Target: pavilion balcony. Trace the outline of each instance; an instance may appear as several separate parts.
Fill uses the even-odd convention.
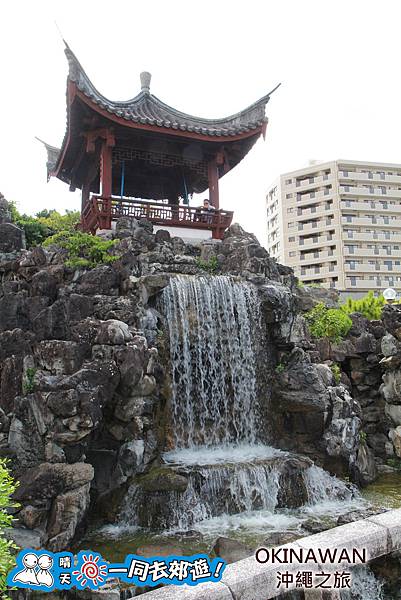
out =
[[[218,210],[207,212],[201,208],[184,205],[174,205],[161,202],[140,200],[126,197],[107,197],[93,194],[82,211],[81,224],[82,229],[87,232],[95,233],[97,229],[112,229],[112,223],[123,217],[134,218],[138,220],[144,219],[159,227],[184,228],[188,230],[196,230],[211,231],[213,239],[222,239],[225,230],[230,226],[233,216],[233,211]]]

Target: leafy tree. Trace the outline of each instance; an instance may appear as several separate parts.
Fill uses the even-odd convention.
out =
[[[13,551],[17,549],[13,542],[5,538],[4,534],[4,530],[12,526],[13,517],[6,512],[8,508],[15,505],[11,499],[11,495],[15,492],[16,484],[7,468],[7,463],[5,459],[0,458],[0,597],[5,598],[5,592],[7,588],[6,583],[6,578],[8,573],[13,567],[15,563],[13,555]]]
[[[38,219],[42,224],[46,226],[52,231],[52,235],[59,232],[64,231],[74,231],[76,225],[80,220],[80,211],[72,211],[66,210],[66,214],[62,215],[56,210],[45,211],[45,210],[36,215]],[[46,217],[44,213],[48,213]]]
[[[119,240],[103,240],[99,237],[78,231],[62,231],[46,239],[42,246],[46,247],[53,245],[57,246],[67,251],[67,258],[66,265],[72,267],[94,267],[103,264],[109,264],[119,259],[119,257],[110,253],[110,252]]]
[[[340,308],[346,314],[360,313],[368,319],[371,320],[376,320],[381,318],[382,310],[386,303],[385,298],[381,295],[376,297],[373,291],[369,291],[367,295],[360,299],[356,300],[349,298],[347,300]]]
[[[29,248],[42,244],[45,239],[51,235],[52,235],[52,231],[44,224],[34,217],[23,214],[14,223],[24,230],[27,246]]]
[[[24,230],[28,248],[40,245],[49,237],[61,231],[74,231],[76,225],[80,219],[80,215],[79,211],[71,211],[67,210],[64,216],[54,209],[44,209],[33,216],[24,214],[20,214],[16,206],[15,202],[9,202],[12,222],[20,227]]]
[[[352,320],[346,313],[339,308],[328,308],[322,303],[318,303],[315,307],[306,313],[305,317],[309,325],[311,335],[316,338],[322,338],[326,337],[334,342],[340,341],[348,332],[352,326]]]

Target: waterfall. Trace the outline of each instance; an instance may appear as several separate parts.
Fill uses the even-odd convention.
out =
[[[255,339],[260,320],[258,299],[256,292],[252,286],[225,276],[203,277],[192,277],[178,276],[170,279],[170,285],[164,290],[163,301],[169,330],[172,373],[172,400],[171,404],[173,433],[176,448],[182,448],[244,442],[251,444],[257,442],[257,408]]]
[[[241,527],[248,529],[296,527],[309,516],[308,512],[329,510],[339,513],[339,505],[350,503],[355,494],[349,486],[312,464],[310,460],[264,445],[258,427],[260,420],[258,401],[257,370],[258,341],[261,318],[256,287],[228,276],[195,277],[178,275],[172,278],[163,292],[160,309],[164,314],[169,332],[172,392],[170,405],[171,425],[174,448],[163,454],[162,473],[172,484],[158,490],[157,485],[151,493],[142,486],[140,479],[130,487],[120,519],[123,524],[144,527],[159,531],[184,531],[196,526],[201,532],[217,534]],[[284,506],[295,510],[279,512],[278,507]]]

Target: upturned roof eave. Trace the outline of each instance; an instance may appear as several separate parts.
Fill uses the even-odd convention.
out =
[[[264,109],[269,100],[271,95],[279,86],[277,86],[270,92],[249,106],[242,110],[227,117],[211,119],[194,116],[176,109],[167,104],[152,94],[148,91],[142,91],[133,98],[125,101],[114,101],[110,100],[100,93],[90,80],[82,66],[75,55],[67,44],[65,51],[69,65],[69,72],[68,76],[69,80],[74,82],[81,91],[96,104],[111,112],[124,111],[135,113],[135,109],[141,108],[143,103],[148,102],[154,109],[158,109],[165,113],[176,117],[184,123],[188,122],[191,127],[193,123],[200,127],[207,126],[204,128],[221,128],[225,126],[228,129],[246,127],[253,125],[265,119]]]

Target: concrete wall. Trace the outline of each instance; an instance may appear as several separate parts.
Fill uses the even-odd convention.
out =
[[[276,597],[285,591],[295,588],[295,583],[284,590],[277,589],[277,573],[287,571],[295,573],[302,570],[311,571],[314,567],[310,564],[259,564],[253,556],[226,566],[221,582],[202,584],[192,587],[167,586],[141,595],[142,600],[268,600]],[[401,549],[401,509],[397,509],[331,529],[327,531],[300,539],[293,543],[282,546],[279,548],[330,549],[347,549],[350,553],[355,548],[359,551],[366,548],[367,560],[369,561],[397,550]],[[307,590],[304,598],[322,598],[318,590]],[[332,565],[333,570],[344,570],[352,566],[342,561],[341,565]],[[338,591],[334,590],[323,597],[339,598]],[[329,565],[325,564],[321,569],[327,572]]]

